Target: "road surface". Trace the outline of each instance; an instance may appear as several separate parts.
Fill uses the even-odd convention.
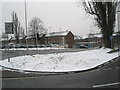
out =
[[[24,74],[16,72],[7,71],[3,71],[3,78],[1,78],[2,80],[2,88],[104,88],[118,88],[120,84],[120,81],[118,77],[119,76],[120,66],[120,57],[113,62],[99,69],[97,69],[85,72],[74,73],[59,75],[50,75],[32,74]],[[26,51],[26,50],[21,51],[17,50],[11,50],[9,55],[12,57],[20,56],[28,54],[47,54],[54,53],[71,52],[75,52],[85,50],[83,49],[67,49],[65,50],[47,50],[43,51],[33,50]],[[6,59],[7,57],[7,51],[2,51],[2,59]]]
[[[119,88],[120,90],[120,81],[118,77],[120,73],[119,74],[120,70],[120,59],[116,59],[115,61],[99,69],[97,69],[85,72],[75,73],[60,75],[53,75],[45,76],[37,75],[37,76],[35,75],[31,76],[27,75],[23,77],[16,77],[15,78],[16,73],[13,73],[13,76],[15,77],[4,78],[2,80],[2,87],[5,88]]]
[[[9,56],[10,58],[14,57],[21,56],[29,54],[29,55],[40,54],[45,54],[58,53],[71,52],[77,52],[87,50],[91,50],[95,48],[91,48],[89,49],[59,49],[55,50],[57,49],[47,50],[27,50],[29,51],[25,50],[8,50],[10,51],[6,50],[0,50],[1,53],[2,51],[1,55],[2,53],[2,60],[9,58],[8,57],[8,53],[9,51]]]

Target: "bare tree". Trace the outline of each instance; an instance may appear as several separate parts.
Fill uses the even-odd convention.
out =
[[[16,41],[16,43],[19,43],[19,39],[20,35],[19,36],[20,32],[19,34],[20,26],[20,22],[19,22],[17,14],[13,11],[12,14],[13,27],[15,37]]]
[[[20,30],[20,38],[21,36],[20,40],[21,38],[21,43],[24,44],[25,42],[25,38],[26,38],[25,34],[24,30],[25,31],[23,27],[21,25]]]
[[[42,21],[40,18],[35,17],[30,21],[29,26],[29,35],[33,38],[34,38],[35,43],[36,45],[39,38],[39,36],[45,34],[46,32],[46,30]]]
[[[110,1],[108,2],[107,2],[108,0],[106,1],[107,0],[98,0],[100,1],[96,0],[93,0],[89,1],[84,1],[83,3],[84,9],[86,12],[87,13],[93,16],[94,20],[96,21],[96,25],[101,29],[101,34],[102,32],[104,45],[106,48],[112,48],[111,45],[110,35],[111,37],[114,31],[115,22],[116,14],[117,2],[113,0],[109,0]]]
[[[21,26],[20,29],[21,32],[20,33],[21,38],[24,38],[25,36],[24,28]]]

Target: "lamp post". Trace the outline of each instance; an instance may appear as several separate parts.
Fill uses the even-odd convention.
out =
[[[27,39],[27,17],[26,4],[26,0],[25,1],[25,22],[26,34],[26,45],[28,51]]]
[[[118,31],[119,33],[120,31],[120,1],[118,2],[117,15],[117,19],[118,25],[117,23],[118,27]],[[118,48],[120,51],[120,40],[118,40]],[[118,33],[118,37],[120,37],[120,34]]]

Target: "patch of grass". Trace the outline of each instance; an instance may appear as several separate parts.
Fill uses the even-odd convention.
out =
[[[119,49],[112,49],[112,50],[107,53],[114,53],[120,51]]]

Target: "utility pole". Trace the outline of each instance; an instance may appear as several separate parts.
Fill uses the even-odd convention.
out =
[[[119,34],[120,30],[120,0],[117,4],[118,8],[117,6],[117,20],[118,32],[118,38],[120,38],[120,32]],[[118,50],[120,50],[120,39],[118,39]],[[118,60],[120,57],[120,55],[118,55]]]
[[[49,33],[51,33],[51,25],[49,28]]]
[[[59,30],[59,35],[60,39],[59,37],[60,41],[61,46],[62,44],[62,38],[60,34],[61,32],[61,28],[59,28],[60,32]]]
[[[9,51],[9,39],[8,34],[13,34],[14,33],[13,30],[13,22],[5,22],[5,32],[7,35],[7,45],[8,53],[7,51],[8,57],[8,62],[10,62]]]
[[[35,33],[36,39],[36,48],[38,48],[38,43],[37,32],[36,27],[33,29],[35,29]]]
[[[28,51],[27,39],[27,17],[26,4],[26,0],[25,1],[25,22],[26,34],[26,45]]]
[[[117,24],[118,28],[118,32],[119,32],[120,32],[120,1],[118,3],[117,14],[117,18],[118,26]],[[120,40],[118,40],[118,48],[120,51]],[[120,34],[118,33],[118,37],[120,38]]]
[[[9,38],[7,33],[7,43],[8,55],[8,62],[10,62],[9,51]]]

